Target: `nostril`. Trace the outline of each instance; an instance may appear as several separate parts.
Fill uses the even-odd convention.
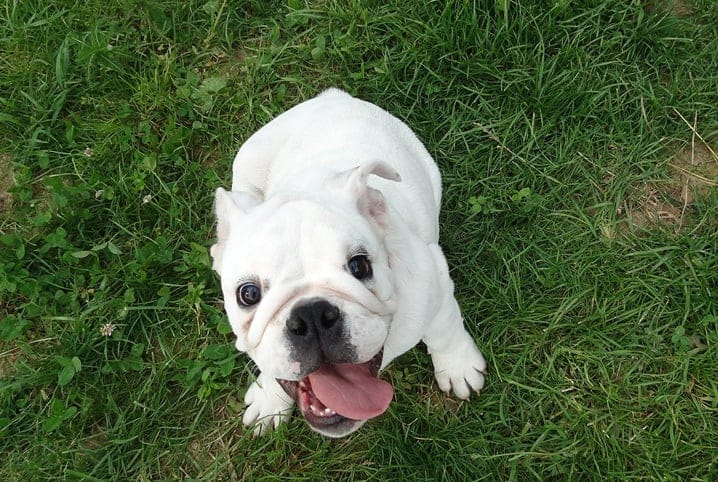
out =
[[[326,309],[323,313],[321,323],[323,328],[327,329],[332,327],[340,318],[340,311],[336,306],[330,305]]]
[[[307,324],[304,320],[297,316],[288,318],[290,319],[287,322],[287,329],[293,334],[297,336],[305,336],[307,333]]]

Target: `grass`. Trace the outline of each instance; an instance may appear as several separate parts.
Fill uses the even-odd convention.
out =
[[[718,9],[713,1],[640,2],[612,1],[353,2],[175,1],[5,1],[0,9],[0,443],[2,480],[290,479],[295,480],[718,480],[718,135]],[[420,347],[402,356],[385,372],[396,388],[396,399],[387,413],[343,441],[322,439],[297,420],[258,440],[241,426],[242,395],[254,371],[246,356],[235,353],[206,250],[213,240],[212,191],[229,184],[231,157],[245,138],[280,112],[330,86],[338,86],[388,109],[413,127],[441,166],[445,190],[441,235],[468,327],[489,360],[490,376],[482,395],[465,404],[438,394],[426,351]]]

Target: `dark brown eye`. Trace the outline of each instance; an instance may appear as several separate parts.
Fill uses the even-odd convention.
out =
[[[240,305],[247,307],[251,306],[257,303],[261,300],[261,290],[256,283],[252,282],[247,282],[239,286],[237,290],[237,300]]]
[[[366,255],[355,255],[348,261],[347,266],[350,273],[357,279],[362,280],[372,277],[372,270],[371,265]]]

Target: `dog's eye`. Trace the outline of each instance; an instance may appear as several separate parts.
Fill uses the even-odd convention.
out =
[[[368,278],[372,276],[372,270],[371,265],[366,255],[355,255],[348,261],[347,266],[350,273],[356,278],[360,280]]]
[[[261,300],[261,291],[259,287],[253,282],[247,282],[239,286],[236,294],[238,303],[243,306],[248,307],[253,305],[257,303]]]

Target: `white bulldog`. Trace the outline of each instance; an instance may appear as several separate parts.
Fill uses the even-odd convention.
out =
[[[428,152],[406,124],[376,106],[333,88],[280,115],[249,138],[234,159],[232,192],[219,188],[216,193],[217,243],[212,247],[213,267],[220,276],[227,314],[236,338],[236,348],[252,357],[261,373],[245,394],[244,425],[254,425],[259,435],[288,418],[295,401],[311,429],[330,437],[343,437],[386,410],[394,394],[391,384],[378,378],[378,371],[422,340],[427,345],[440,389],[464,399],[484,386],[486,362],[465,329],[444,256],[439,245],[440,173]]]

